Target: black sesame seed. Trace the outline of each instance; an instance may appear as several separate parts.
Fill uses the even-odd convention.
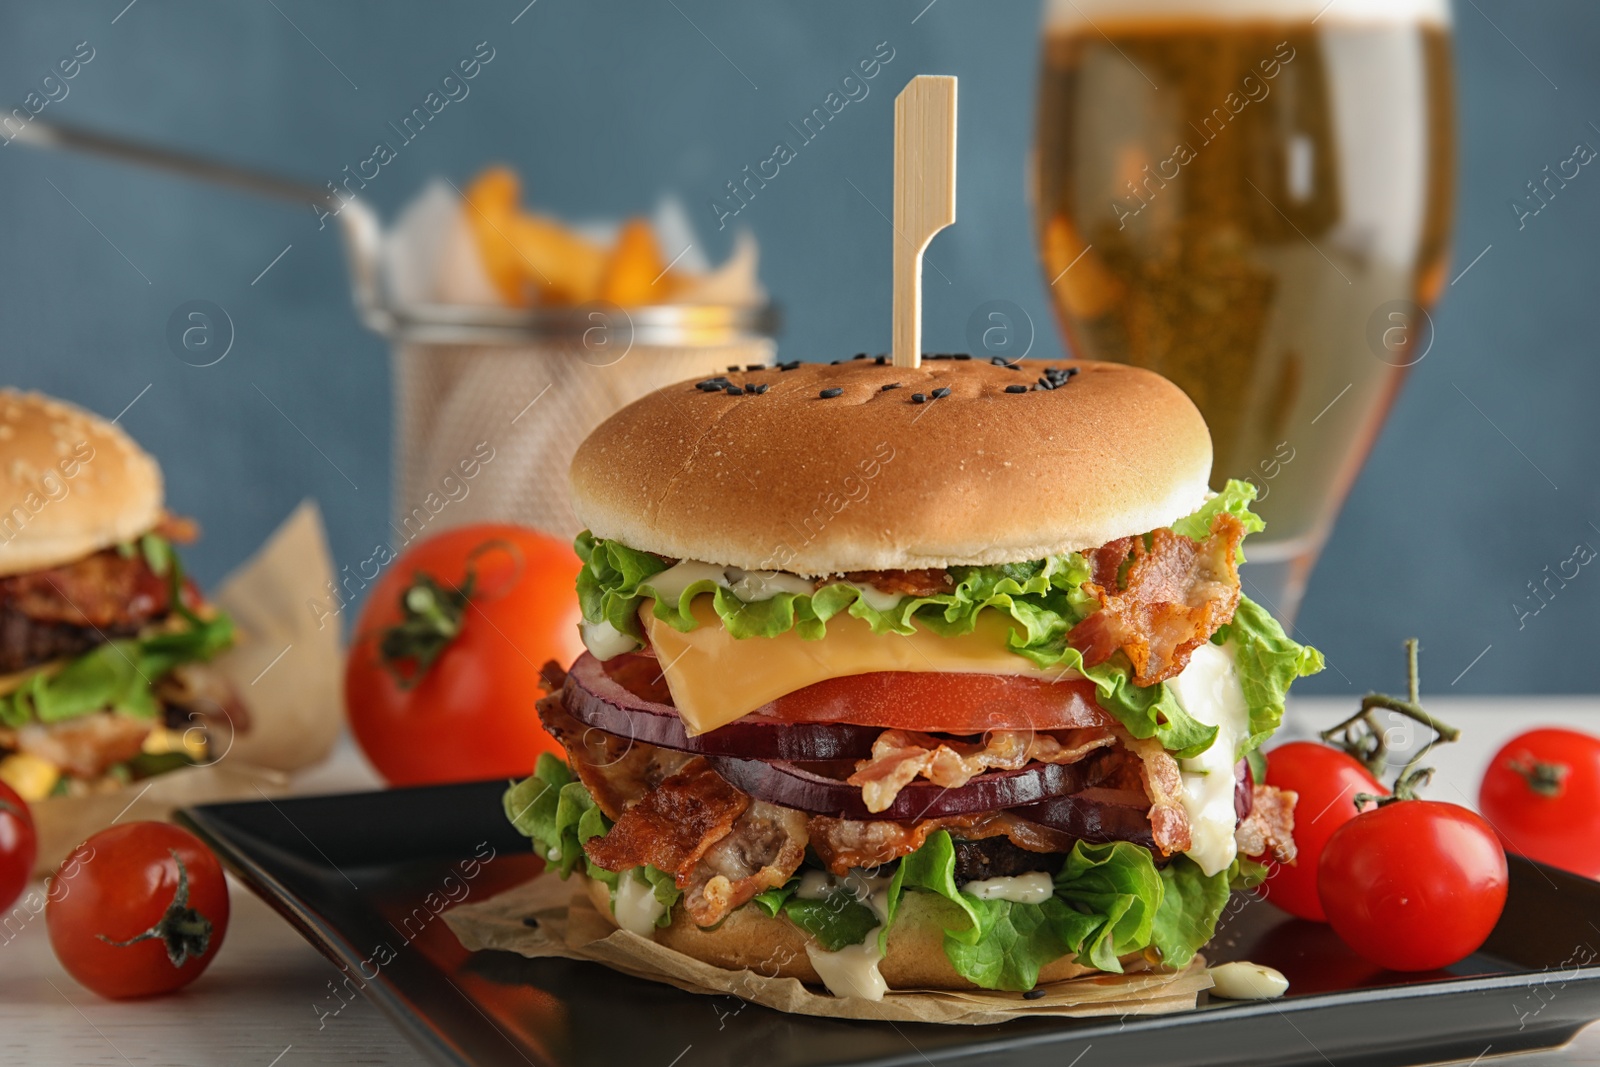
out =
[[[746,365],[745,370],[748,371],[758,371],[767,369],[767,364],[756,364]]]
[[[1028,392],[1028,387],[1024,385],[1016,384],[1006,386],[1005,392],[1013,394],[1022,394]]]
[[[830,365],[840,365],[842,361],[837,359],[830,361]]]
[[[740,386],[729,384],[725,390],[728,395],[735,396],[739,396],[744,394],[744,390]]]
[[[1068,367],[1067,372],[1068,378],[1078,375],[1080,372],[1080,368],[1076,367]]]
[[[885,384],[881,387],[881,391],[889,391],[900,387],[901,383],[897,382]]]
[[[528,916],[521,919],[522,925],[531,928],[537,928],[539,925],[539,921],[536,917]]]
[[[785,372],[797,369],[800,365],[800,361],[796,360],[785,363],[778,363],[778,371]]]
[[[925,395],[921,393],[914,393],[911,398],[912,402],[918,404],[924,403],[927,399]]]
[[[820,391],[819,398],[824,399],[829,399],[841,396],[843,392],[842,388],[828,388]]]
[[[996,366],[1007,366],[1008,364],[1004,357],[995,356],[997,357],[991,357],[990,364]]]
[[[874,363],[880,366],[887,365],[888,361],[888,356],[884,355],[879,355],[874,358]]]
[[[864,360],[868,358],[868,353],[864,352],[856,353],[852,358],[854,360]]]
[[[970,361],[972,357],[969,353],[956,353],[958,354],[953,354],[951,358],[957,361]]]
[[[1043,998],[1048,992],[1042,988],[1034,988],[1023,993],[1022,998],[1026,1000],[1035,1000]]]
[[[737,372],[741,369],[739,365],[731,365],[726,368],[728,372]]]
[[[745,387],[747,392],[752,392],[758,395],[763,394],[768,390],[769,386],[766,382]]]
[[[932,393],[932,397],[935,399],[941,399],[949,396],[951,392],[950,388],[946,387],[936,388]]]
[[[1046,377],[1042,377],[1037,380],[1037,387],[1043,390],[1050,390],[1054,388],[1054,384]]]

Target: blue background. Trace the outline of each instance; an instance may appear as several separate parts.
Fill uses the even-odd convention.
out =
[[[683,197],[714,261],[728,248],[705,203],[746,164],[755,164],[881,40],[896,51],[884,73],[739,216],[762,241],[764,281],[788,312],[783,355],[807,359],[887,346],[890,236],[877,207],[889,210],[892,95],[913,72],[956,73],[961,79],[960,222],[932,246],[927,333],[928,349],[962,348],[969,313],[991,298],[1018,303],[1039,327],[1038,354],[1060,353],[1037,261],[1024,183],[1037,63],[1037,4],[964,0],[750,4],[734,0],[522,1],[463,4],[288,0],[97,0],[93,3],[4,5],[0,99],[16,104],[84,39],[96,55],[43,115],[323,182],[358,161],[481,40],[495,48],[495,60],[364,192],[387,218],[436,173],[461,183],[494,159],[514,164],[539,207],[576,218],[649,212],[663,190]],[[1507,202],[1545,165],[1567,159],[1576,140],[1600,145],[1599,8],[1582,0],[1468,0],[1457,9],[1460,170],[1453,276],[1492,244],[1436,311],[1436,346],[1416,369],[1340,521],[1307,596],[1300,629],[1335,666],[1306,688],[1336,693],[1401,685],[1399,641],[1422,636],[1425,686],[1478,693],[1600,689],[1600,576],[1584,571],[1520,629],[1513,602],[1584,540],[1600,547],[1596,252],[1600,175],[1586,171],[1521,232]],[[122,421],[165,464],[171,506],[201,519],[207,537],[187,554],[202,579],[214,580],[256,546],[302,496],[316,496],[328,518],[336,564],[364,559],[387,529],[390,420],[387,345],[357,325],[334,228],[318,231],[311,212],[83,158],[11,145],[0,148],[5,241],[0,246],[0,381],[65,396],[111,417],[139,396]],[[204,370],[179,362],[164,341],[170,312],[192,298],[225,306],[238,332],[228,359]]]

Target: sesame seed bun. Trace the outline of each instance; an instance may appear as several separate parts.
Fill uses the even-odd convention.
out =
[[[909,370],[859,361],[729,373],[725,381],[737,387],[767,385],[761,394],[701,390],[693,380],[661,389],[613,414],[580,445],[571,468],[574,511],[596,536],[669,557],[812,576],[864,570],[929,568],[1014,562],[1089,548],[1166,525],[1196,509],[1206,498],[1212,458],[1210,435],[1196,407],[1178,387],[1153,372],[1118,364],[1073,361],[1048,366],[1075,374],[1057,389],[1036,388],[1048,365],[1030,360],[1013,369],[979,361],[937,360]]]
[[[783,916],[769,917],[753,904],[734,910],[723,922],[710,929],[697,927],[680,907],[670,926],[655,930],[654,941],[708,964],[732,970],[754,970],[768,977],[791,977],[812,985],[823,985],[805,949],[811,938]],[[924,892],[907,892],[901,899],[879,971],[891,989],[916,990],[938,989],[967,990],[979,988],[955,972],[945,952],[943,923],[949,916],[941,899]],[[1038,981],[1042,984],[1084,975],[1093,971],[1066,957],[1042,966]],[[601,915],[615,922],[606,884],[585,878],[589,898]]]
[[[96,551],[139,536],[156,525],[163,511],[163,484],[158,464],[117,426],[87,411],[43,395],[0,389],[0,577],[71,563]]]

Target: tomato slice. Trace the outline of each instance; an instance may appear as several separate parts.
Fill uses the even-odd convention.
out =
[[[796,723],[846,723],[923,732],[974,734],[992,730],[1047,730],[1114,725],[1116,720],[1095,703],[1095,684],[1082,678],[1052,682],[1034,678],[974,673],[876,672],[826,680],[792,692],[752,712],[751,716]]]

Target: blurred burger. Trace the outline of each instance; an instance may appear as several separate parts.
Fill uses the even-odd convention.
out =
[[[1247,483],[1208,490],[1213,447],[1201,416],[1179,388],[1143,369],[1097,363],[996,365],[951,355],[908,370],[869,360],[750,369],[662,390],[614,414],[581,445],[571,469],[575,511],[590,527],[578,540],[586,654],[553,678],[540,715],[567,750],[507,793],[506,812],[554,868],[583,876],[596,905],[622,927],[714,964],[821,983],[837,995],[879,998],[888,988],[1022,989],[1087,972],[1183,968],[1211,936],[1231,888],[1261,875],[1250,855],[1292,862],[1293,795],[1255,782],[1250,759],[1279,724],[1290,681],[1322,665],[1239,590],[1240,539],[1260,526]]]
[[[245,727],[244,713],[230,685],[206,663],[233,642],[231,622],[208,606],[184,574],[172,544],[193,540],[194,525],[165,513],[160,468],[117,425],[43,395],[0,390],[0,777],[30,801],[107,789],[217,757],[234,730]]]

